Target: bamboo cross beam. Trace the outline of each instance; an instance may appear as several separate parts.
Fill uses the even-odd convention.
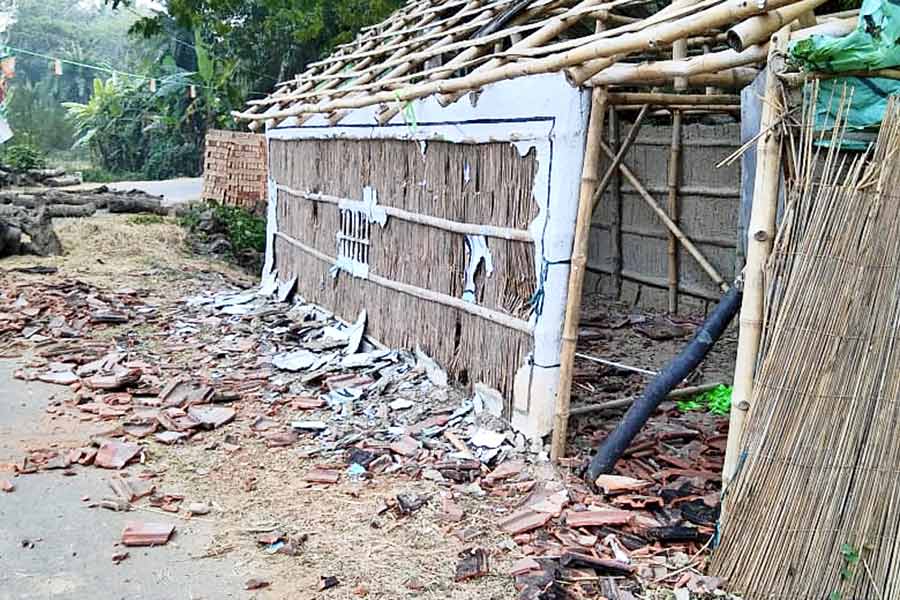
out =
[[[733,50],[740,52],[749,46],[763,42],[768,41],[772,34],[823,4],[827,0],[804,0],[765,14],[753,17],[737,24],[726,32],[727,43]]]
[[[600,199],[605,192],[610,182],[619,171],[619,166],[636,139],[642,124],[649,111],[651,105],[647,104],[642,107],[640,112],[635,119],[625,139],[621,144],[616,154],[600,182],[597,186],[592,199],[592,212],[595,210]]]
[[[597,88],[592,91],[592,100],[583,165],[568,285],[567,299],[560,351],[560,376],[551,445],[551,460],[558,462],[566,453],[567,435],[575,357],[580,320],[584,279],[588,260],[590,229],[594,207],[593,200],[600,166],[602,137],[607,106],[606,89]]]
[[[657,215],[666,227],[674,234],[681,244],[723,292],[728,291],[729,287],[727,283],[717,270],[705,257],[693,243],[669,217],[626,164],[623,162],[618,166],[622,174]],[[599,143],[601,148],[610,159],[614,159],[615,155],[606,143],[601,140]]]
[[[672,93],[609,93],[609,103],[613,105],[641,105],[652,104],[656,106],[663,106],[676,105],[681,106],[700,105],[704,106],[717,105],[740,105],[740,96],[729,95],[682,94]]]

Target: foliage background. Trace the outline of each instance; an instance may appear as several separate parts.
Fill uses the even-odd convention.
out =
[[[302,71],[307,63],[328,54],[338,44],[351,40],[362,26],[381,21],[404,0],[170,0],[163,3],[165,12],[152,11],[128,1],[19,0],[16,21],[9,32],[8,45],[33,52],[137,75],[133,77],[64,64],[61,77],[54,74],[50,60],[18,53],[17,76],[10,86],[7,113],[16,137],[4,149],[4,155],[12,148],[51,155],[51,163],[66,159],[86,168],[88,179],[144,178],[151,179],[199,175],[202,168],[203,139],[208,128],[234,128],[229,113],[250,98],[265,95],[280,81]],[[150,90],[149,79],[156,79],[156,91]]]

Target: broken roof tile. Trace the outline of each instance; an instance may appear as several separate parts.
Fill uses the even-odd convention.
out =
[[[175,526],[170,524],[135,522],[127,523],[122,535],[122,543],[126,546],[157,546],[164,545],[168,542],[175,530]]]

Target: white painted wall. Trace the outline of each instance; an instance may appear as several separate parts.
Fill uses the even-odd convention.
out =
[[[268,139],[332,139],[337,138],[414,140],[426,143],[431,140],[462,143],[511,142],[524,155],[535,149],[538,167],[533,195],[540,212],[529,228],[535,240],[535,273],[546,273],[542,314],[533,316],[535,349],[529,364],[523,365],[516,377],[513,425],[528,436],[543,436],[550,431],[558,386],[561,333],[566,302],[569,269],[589,107],[589,93],[567,85],[563,74],[544,74],[495,83],[476,94],[469,94],[450,106],[443,107],[432,97],[413,102],[414,123],[407,123],[402,111],[387,125],[379,125],[375,118],[378,106],[354,110],[336,126],[331,126],[322,114],[314,116],[300,126],[292,118],[266,131]],[[273,269],[273,234],[278,229],[275,221],[277,196],[270,181],[269,192],[269,230],[265,276]],[[381,204],[391,206],[390,198],[378,198]]]

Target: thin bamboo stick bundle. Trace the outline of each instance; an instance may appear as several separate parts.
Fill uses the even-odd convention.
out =
[[[795,150],[797,178],[789,186],[787,214],[769,267],[770,287],[766,352],[760,368],[742,466],[728,493],[731,508],[721,525],[721,545],[714,557],[713,569],[747,600],[778,598],[820,600],[828,597],[886,599],[900,598],[900,567],[894,557],[900,540],[900,408],[900,198],[895,192],[900,183],[900,102],[891,100],[874,149],[851,160],[818,144],[827,134],[813,131],[814,110],[805,109],[805,123]],[[829,136],[836,142],[843,136],[847,100],[844,96],[837,126]]]

